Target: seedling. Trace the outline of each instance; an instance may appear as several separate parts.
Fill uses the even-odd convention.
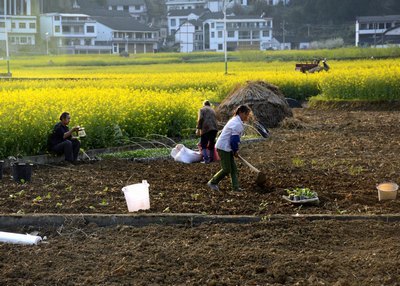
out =
[[[197,194],[191,194],[191,198],[194,200],[198,200],[198,199],[200,195],[201,194],[195,193]]]
[[[300,158],[296,157],[297,158],[293,158],[292,161],[293,166],[297,167],[301,167],[304,166],[305,163],[303,162],[305,161]]]
[[[361,174],[364,170],[362,166],[350,166],[349,170],[349,174],[352,176],[355,176]]]
[[[18,196],[23,196],[25,194],[25,190],[22,190],[18,192],[15,194]]]
[[[41,196],[37,196],[34,200],[33,198],[33,203],[38,203],[42,201],[42,197]]]
[[[105,199],[103,199],[101,203],[98,204],[101,206],[107,206],[108,204],[107,200]]]
[[[318,195],[316,192],[312,191],[308,188],[301,188],[297,187],[299,188],[290,189],[286,189],[289,199],[292,200],[296,201],[300,200],[316,198]]]
[[[265,211],[267,208],[269,204],[269,202],[263,200],[260,204],[259,207],[259,211]]]

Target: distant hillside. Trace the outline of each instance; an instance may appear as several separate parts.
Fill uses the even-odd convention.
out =
[[[273,17],[274,29],[274,36],[281,41],[283,36],[283,26],[285,30],[285,36],[291,38],[298,38],[314,40],[321,40],[338,37],[343,38],[346,44],[354,44],[355,22],[357,16],[386,15],[395,15],[400,14],[400,0],[291,0],[287,6],[280,5],[274,6],[270,6],[258,1],[252,12],[260,15],[264,12],[268,16]]]
[[[43,6],[42,8],[44,13],[55,12],[57,12],[62,11],[66,9],[71,8],[74,2],[73,0],[41,0],[43,4]]]

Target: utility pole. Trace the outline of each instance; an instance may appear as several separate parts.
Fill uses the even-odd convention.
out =
[[[226,7],[227,3],[225,2],[228,0],[224,0],[223,7],[224,25],[223,37],[224,41],[224,54],[225,70],[225,74],[226,76],[228,72],[227,57],[227,32],[226,15]]]
[[[46,55],[49,55],[49,32],[47,32],[45,33],[46,41]]]
[[[228,67],[227,48],[227,24],[226,13],[227,5],[233,1],[234,0],[223,0],[223,17],[224,15],[223,22],[224,22],[223,29],[223,45],[224,53],[225,71],[225,75],[229,74],[228,73]]]
[[[283,51],[285,48],[285,21],[283,18],[282,27],[282,37],[283,47]]]
[[[9,49],[8,36],[7,19],[7,2],[8,1],[4,0],[4,12],[5,30],[5,39],[6,51],[7,69],[7,73],[9,77],[11,75],[10,71],[9,54]]]

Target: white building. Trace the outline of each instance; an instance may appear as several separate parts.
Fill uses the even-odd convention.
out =
[[[210,12],[210,10],[202,8],[198,8],[200,9],[183,9],[173,10],[169,11],[167,15],[168,25],[168,35],[175,35],[176,31],[180,29],[181,25],[191,20],[196,20],[203,15]]]
[[[159,33],[158,29],[151,28],[139,22],[131,17],[95,17],[97,23],[97,29],[96,46],[112,45],[112,53],[117,54],[123,52],[131,53],[135,54],[140,53],[153,53],[158,49]]]
[[[286,5],[291,1],[289,0],[264,0],[268,3],[266,4],[273,5],[277,5],[281,3],[284,5]]]
[[[190,20],[181,25],[175,34],[175,40],[179,45],[179,51],[184,53],[203,50],[203,31],[202,27],[203,23],[202,21],[194,20]]]
[[[96,27],[96,21],[89,16],[85,14],[54,13],[48,13],[40,15],[40,30],[41,38],[47,41],[47,46],[49,45],[54,46],[58,53],[79,53],[82,51],[87,51],[93,48],[95,39],[97,34]]]
[[[222,12],[225,4],[227,8],[229,8],[235,5],[247,6],[254,5],[258,1],[264,1],[270,5],[277,5],[281,3],[285,5],[289,4],[289,0],[166,0],[167,11],[176,10],[193,9],[206,8],[213,12]]]
[[[37,28],[37,15],[39,10],[38,1],[26,0],[2,0],[0,3],[0,41],[6,41],[6,34],[8,37],[8,43],[11,50],[16,50],[24,46],[35,46],[36,42]]]
[[[178,10],[193,9],[191,10],[198,9],[203,9],[207,7],[207,0],[166,0],[167,11]]]
[[[222,12],[213,13],[208,10],[197,9],[195,10],[176,10],[168,12],[172,20],[178,15],[181,17],[175,21],[169,21],[169,23],[175,24],[170,31],[179,45],[179,52],[190,52],[202,50],[224,51],[224,17]],[[272,33],[272,18],[261,18],[254,16],[240,16],[228,15],[226,18],[226,36],[227,50],[253,49],[257,50],[276,49],[276,44],[273,40]]]
[[[107,10],[120,11],[124,11],[129,13],[133,18],[137,20],[142,21],[146,18],[147,8],[146,4],[144,0],[107,0],[106,6],[107,5]]]
[[[226,18],[226,36],[227,50],[253,49],[262,50],[273,48],[272,37],[272,18],[261,18],[253,16],[234,16],[228,15]],[[204,50],[224,51],[224,18],[222,13],[214,13],[210,17],[204,20],[203,27],[204,40],[203,47]]]
[[[373,16],[357,17],[355,26],[356,30],[355,37],[355,46],[366,46],[383,47],[389,45],[400,45],[400,15],[389,15],[387,16]]]

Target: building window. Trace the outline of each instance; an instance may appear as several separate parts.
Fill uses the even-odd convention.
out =
[[[362,23],[361,25],[360,23],[360,30],[364,30],[368,29],[368,25],[366,23]]]
[[[211,23],[211,28],[214,28],[215,27],[215,23]]]
[[[211,32],[211,38],[215,38],[215,32]]]
[[[253,31],[252,34],[252,38],[255,39],[259,39],[260,38],[260,34],[259,31]]]
[[[124,12],[125,11],[129,11],[129,6],[125,5],[123,7]]]
[[[36,27],[36,23],[29,23],[29,28],[31,29],[35,29]]]
[[[5,22],[0,22],[0,28],[5,28]]]
[[[22,22],[19,23],[19,28],[21,29],[25,29],[26,27],[26,23]]]
[[[54,19],[56,21],[60,21],[60,16],[55,16]]]
[[[228,31],[227,35],[228,34],[227,36],[230,38],[234,38],[235,36],[235,32],[233,31]]]
[[[11,28],[14,29],[16,28],[16,26],[15,22],[12,22],[11,24]]]
[[[176,26],[176,19],[171,19],[171,26],[174,27]]]
[[[86,28],[86,32],[89,33],[94,33],[94,26],[87,26]]]
[[[27,44],[27,38],[26,37],[22,37],[19,39],[21,44]]]
[[[139,5],[135,5],[134,8],[136,11],[140,11],[141,10],[141,6]]]
[[[239,39],[250,39],[250,32],[248,31],[239,31]]]
[[[222,38],[223,36],[223,35],[222,31],[218,31],[218,38]]]
[[[59,33],[60,31],[60,26],[55,26],[55,33]]]
[[[223,48],[223,44],[218,44],[218,50],[222,50]]]
[[[262,34],[263,37],[269,37],[269,32],[267,31],[263,31]]]

